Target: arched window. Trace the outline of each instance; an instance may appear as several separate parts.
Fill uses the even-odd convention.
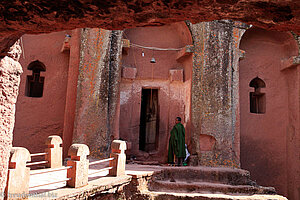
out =
[[[261,114],[266,112],[266,94],[261,92],[261,88],[265,88],[266,86],[265,82],[261,79],[257,77],[250,82],[249,86],[254,88],[254,92],[250,92],[250,112],[253,113]]]
[[[28,70],[32,70],[32,75],[28,75],[27,78],[26,88],[25,93],[26,91],[26,96],[31,97],[42,97],[43,95],[44,79],[46,78],[40,76],[40,72],[45,72],[46,70],[46,69],[45,65],[41,62],[37,60],[30,63],[27,68]]]

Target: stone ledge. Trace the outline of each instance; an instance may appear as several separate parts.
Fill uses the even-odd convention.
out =
[[[127,55],[128,55],[128,53],[130,46],[130,40],[126,39],[122,39],[122,49],[124,54]]]
[[[191,200],[189,199],[202,200],[288,200],[288,199],[282,196],[278,195],[239,195],[235,196],[222,194],[209,194],[189,193],[180,193],[162,192],[150,192],[150,194],[153,198],[154,199],[166,199],[171,200],[180,199],[185,200],[183,199]]]
[[[114,188],[114,187],[118,187],[121,185],[125,185],[129,184],[132,178],[131,176],[125,175],[124,176],[116,177],[103,177],[95,180],[89,181],[89,185],[79,188],[62,188],[48,192],[43,196],[43,193],[39,194],[39,195],[28,198],[29,200],[46,199],[44,198],[53,200],[74,199],[86,199],[89,197]],[[40,198],[39,197],[40,194]]]
[[[131,171],[127,170],[126,173],[128,175],[132,176],[134,178],[140,178],[152,176],[154,173],[154,171]]]
[[[238,54],[238,56],[241,60],[245,58],[245,56],[246,52],[243,50],[239,49]]]
[[[281,69],[280,69],[281,71],[289,68],[292,67],[299,65],[300,65],[300,56],[293,56],[289,58],[281,61]]]
[[[68,34],[66,34],[62,45],[61,52],[62,53],[66,52],[70,52],[71,46],[71,41],[70,43],[71,39],[72,36]]]
[[[179,62],[181,61],[186,57],[193,54],[194,50],[194,46],[192,45],[186,45],[184,48],[177,53],[177,58],[175,59]]]

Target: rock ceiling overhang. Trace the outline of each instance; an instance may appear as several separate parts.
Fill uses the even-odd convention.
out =
[[[107,29],[121,29],[142,26],[151,26],[162,25],[178,21],[189,20],[193,23],[223,19],[230,19],[240,21],[267,29],[272,29],[282,31],[293,31],[300,35],[300,0],[160,0],[156,1],[144,0],[73,0],[1,0],[0,13],[1,18],[0,29],[0,56],[5,54],[9,47],[23,34],[37,34],[86,27],[99,27]]]

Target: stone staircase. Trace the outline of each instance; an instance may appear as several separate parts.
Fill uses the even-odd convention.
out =
[[[250,179],[250,174],[248,171],[240,169],[224,168],[196,167],[168,167],[154,173],[148,183],[148,189],[153,199],[227,199],[264,199],[281,200],[287,198],[277,195],[274,187],[263,187],[258,185]]]

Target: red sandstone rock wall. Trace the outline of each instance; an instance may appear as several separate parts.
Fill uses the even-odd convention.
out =
[[[8,161],[10,153],[10,149],[12,145],[13,131],[14,124],[15,120],[15,105],[19,89],[20,77],[22,71],[22,67],[18,61],[21,53],[19,43],[17,43],[10,49],[10,56],[3,57],[0,61],[0,108],[0,117],[1,121],[0,130],[0,188],[0,194],[3,194],[6,183],[8,165]],[[0,200],[3,196],[1,195]]]
[[[58,32],[56,33],[37,35],[24,35],[22,39],[24,51],[20,59],[21,64],[24,72],[21,77],[20,90],[16,107],[16,121],[14,129],[14,136],[13,145],[27,148],[32,153],[43,152],[45,148],[45,140],[50,135],[58,135],[62,137],[64,124],[64,115],[65,109],[69,64],[69,52],[60,52],[67,32]],[[46,66],[46,71],[40,73],[40,77],[45,77],[44,83],[43,96],[38,98],[32,97],[28,97],[26,94],[26,88],[27,76],[32,74],[32,70],[28,70],[27,68],[30,63],[37,60],[38,60]]]
[[[252,177],[258,184],[266,186],[274,186],[279,193],[286,196],[292,200],[299,199],[300,164],[299,151],[300,153],[299,131],[299,66],[287,65],[285,61],[292,57],[298,55],[298,49],[296,41],[290,33],[285,33],[273,31],[268,31],[256,28],[250,28],[244,35],[241,42],[241,49],[245,50],[245,58],[240,61],[240,82],[241,128],[241,164],[242,168],[250,171]],[[266,96],[266,112],[263,114],[250,113],[249,97],[249,93],[253,92],[253,88],[249,87],[249,82],[257,76],[265,82],[266,87],[261,90]]]
[[[228,166],[239,167],[239,110],[238,77],[238,61],[240,56],[239,43],[241,37],[245,31],[243,24],[225,20],[219,21],[208,22],[190,25],[195,49],[193,57],[192,90],[192,136],[191,140],[192,144],[192,162],[196,165],[198,161],[200,165],[216,166],[223,165]],[[207,146],[201,146],[201,140],[205,139],[205,136],[210,136],[214,138],[209,140],[213,144],[207,144],[212,148],[207,152]]]
[[[239,167],[239,117],[238,72],[237,62],[240,56],[239,47],[239,41],[244,30],[241,24],[228,21],[216,21],[200,24],[190,25],[195,49],[193,60],[193,74],[186,75],[191,77],[193,82],[192,89],[192,125],[191,150],[193,154],[198,156],[193,161],[206,165],[222,165]],[[117,129],[118,119],[117,115],[118,107],[118,83],[120,75],[119,62],[121,33],[112,34],[112,32],[101,29],[85,29],[82,33],[82,40],[78,88],[76,117],[74,135],[74,142],[85,143],[89,145],[93,156],[106,157],[109,151],[110,135],[118,136]],[[294,70],[286,73],[290,91],[288,95],[289,108],[289,121],[286,151],[288,158],[287,162],[292,167],[292,171],[297,171],[298,161],[293,159],[297,154],[298,150],[297,137],[298,130],[297,126],[297,112],[293,111],[299,105],[292,99],[297,99],[297,88],[292,80],[298,79]],[[293,173],[288,172],[289,181],[285,183],[289,193],[295,194],[299,180]],[[13,125],[13,102],[6,97],[4,92],[3,97],[5,104],[9,109],[9,119],[6,132]],[[6,139],[3,151],[4,158],[3,162],[4,172],[7,167],[5,159],[9,148],[11,135],[2,136]],[[12,75],[14,83],[11,87],[15,90],[8,91],[16,95],[19,70]],[[177,96],[183,87],[174,84],[174,98],[180,98],[183,96]],[[9,67],[14,61],[6,57],[0,62]],[[8,75],[4,69],[3,78],[6,83]],[[286,44],[284,53],[289,51],[289,46]],[[206,141],[212,145],[201,144],[201,141]],[[164,78],[164,74],[157,74],[160,79]],[[180,103],[173,106],[180,109]],[[1,181],[5,184],[5,174]],[[160,80],[158,86],[164,82]],[[170,116],[177,115],[173,112]],[[189,100],[186,95],[184,99]]]
[[[158,157],[153,159],[162,161],[167,149],[165,145],[168,139],[168,134],[172,126],[172,118],[178,115],[177,111],[185,117],[184,121],[187,125],[187,144],[196,158],[192,158],[192,163],[214,166],[222,165],[239,167],[239,110],[238,79],[237,68],[240,55],[239,44],[240,38],[245,30],[242,24],[229,21],[212,22],[190,25],[195,47],[192,70],[188,68],[188,63],[183,64],[176,61],[173,52],[159,53],[144,50],[145,58],[141,56],[141,49],[130,49],[123,58],[123,71],[135,68],[137,74],[130,74],[122,81],[120,103],[120,137],[131,142],[133,154],[139,154],[138,140],[140,111],[141,87],[150,87],[160,88],[160,97],[159,101],[161,105],[159,150]],[[87,144],[96,151],[95,155],[101,156],[108,152],[109,136],[118,137],[118,133],[112,135],[108,129],[108,101],[109,75],[106,60],[109,55],[109,34],[106,30],[87,29],[83,32],[79,82],[78,87],[77,106],[74,136],[74,141],[82,142]],[[128,37],[134,43],[152,46],[164,45],[171,38],[172,34],[166,34],[162,31],[158,33],[151,31],[158,29],[164,30],[160,28],[145,28],[146,32],[137,31],[134,35],[134,30],[128,30]],[[187,73],[185,73],[186,84],[179,86],[177,82],[168,86],[169,69],[182,66]],[[152,66],[149,61],[153,55],[157,60],[152,80]],[[192,102],[191,113],[188,102],[190,101],[189,88],[191,87]],[[111,121],[117,124],[118,117],[110,117]],[[171,95],[180,102],[172,104]],[[162,40],[154,40],[158,37],[169,37]],[[193,81],[192,87],[188,84],[189,80]],[[110,94],[119,95],[115,91]],[[166,109],[170,106],[170,112]],[[192,125],[192,131],[189,130]]]

